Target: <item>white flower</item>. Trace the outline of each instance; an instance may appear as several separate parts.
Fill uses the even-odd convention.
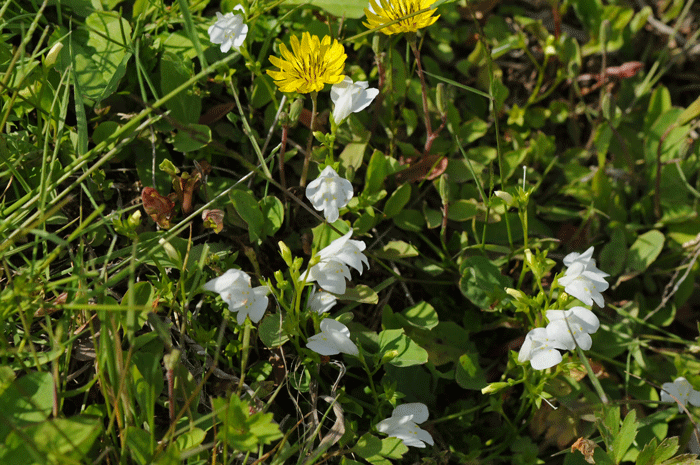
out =
[[[426,431],[421,429],[416,425],[427,421],[429,413],[426,405],[422,403],[408,403],[400,405],[393,410],[391,417],[384,420],[377,424],[377,430],[388,435],[390,437],[395,437],[401,439],[406,446],[412,446],[421,448],[425,448],[426,443],[433,445],[434,443],[432,436]]]
[[[601,271],[595,267],[595,260],[591,260],[587,261],[579,259],[570,260],[571,265],[566,271],[563,277],[559,278],[559,284],[563,285],[565,291],[587,305],[593,305],[594,301],[599,307],[603,307],[605,303],[603,296],[600,292],[606,290],[609,285],[605,278],[608,274]],[[571,253],[565,257],[570,257]]]
[[[563,262],[565,266],[570,267],[575,263],[579,263],[583,264],[586,271],[590,271],[603,276],[601,277],[605,277],[610,276],[603,272],[596,267],[596,261],[592,257],[592,255],[595,247],[591,246],[585,252],[581,254],[573,252],[564,257]]]
[[[693,406],[700,406],[700,392],[694,390],[691,384],[683,377],[678,377],[673,383],[667,382],[662,385],[661,400],[665,402],[674,402],[679,401],[678,408],[681,414],[683,411],[683,406],[687,405],[689,401]],[[673,395],[676,399],[670,396]]]
[[[319,314],[327,312],[337,303],[336,297],[332,294],[328,292],[322,291],[317,291],[313,289],[307,305],[309,309]]]
[[[318,178],[311,182],[306,188],[306,196],[311,202],[314,208],[319,211],[323,210],[324,216],[329,223],[335,222],[339,216],[339,209],[346,206],[353,196],[353,189],[352,185],[348,180],[341,178],[331,166],[327,166],[320,174]]]
[[[217,19],[215,24],[209,27],[208,32],[211,42],[215,44],[221,44],[220,48],[221,52],[226,53],[233,47],[236,51],[242,45],[246,37],[248,31],[248,27],[244,22],[243,16],[232,12],[226,13],[226,16],[216,11]],[[238,5],[233,9],[243,12],[243,5]]]
[[[237,317],[238,324],[241,325],[245,322],[246,317],[249,316],[252,322],[257,323],[262,319],[268,304],[267,294],[269,290],[267,286],[251,287],[251,278],[243,271],[236,269],[229,269],[224,274],[205,283],[203,289],[219,293],[221,297],[228,305],[230,312],[238,312]]]
[[[337,294],[344,294],[346,287],[346,279],[351,279],[350,270],[345,264],[334,260],[320,262],[309,269],[303,276],[307,282],[317,281],[318,285],[327,291]]]
[[[363,263],[369,268],[368,258],[362,252],[366,247],[363,241],[359,241],[350,239],[353,232],[351,229],[348,233],[332,242],[318,253],[321,261],[335,260],[345,264],[355,269],[362,275],[363,269]]]
[[[379,93],[379,90],[375,88],[368,88],[368,81],[363,81],[353,82],[349,76],[345,76],[343,81],[332,86],[331,91],[331,99],[334,104],[333,117],[336,124],[339,124],[352,113],[361,111],[367,107]]]
[[[316,256],[319,261],[309,269],[302,274],[302,279],[308,282],[316,281],[320,287],[329,292],[336,294],[344,294],[346,287],[345,279],[351,279],[349,266],[363,274],[363,263],[369,267],[368,259],[362,252],[366,247],[363,241],[350,240],[353,231],[351,229],[347,234],[335,240],[331,244],[320,251]]]
[[[342,352],[351,355],[358,355],[359,351],[356,345],[349,339],[350,331],[346,326],[339,322],[330,318],[326,318],[320,322],[320,328],[321,332],[309,338],[306,345],[310,349],[322,355],[328,356],[338,354]]]
[[[533,369],[540,370],[552,367],[561,362],[562,358],[561,354],[557,349],[567,349],[566,345],[549,332],[547,328],[533,328],[527,335],[518,355],[518,361],[522,363],[529,360]]]
[[[573,350],[577,345],[584,350],[590,349],[592,342],[590,335],[596,332],[600,325],[599,320],[593,312],[583,307],[578,306],[565,311],[563,310],[547,310],[546,315],[550,322],[547,327],[547,332],[559,341],[566,345],[567,350]]]

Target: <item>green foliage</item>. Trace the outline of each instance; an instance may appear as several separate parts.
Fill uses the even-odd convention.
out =
[[[235,2],[138,0],[134,2],[66,0],[59,2],[4,2],[0,8],[0,187],[0,417],[0,463],[346,463],[543,463],[562,459],[567,463],[691,464],[699,461],[687,452],[693,428],[675,406],[661,402],[658,387],[680,375],[699,388],[695,311],[698,306],[700,155],[696,138],[700,105],[684,80],[697,61],[696,5],[678,0],[661,1],[651,7],[615,0],[567,0],[539,7],[532,2],[436,1],[437,23],[409,34],[368,33],[365,2],[328,0],[264,2]],[[561,260],[593,245],[597,268],[608,274],[604,308],[590,307],[601,323],[588,350],[562,351],[563,362],[539,371],[518,352],[528,331],[547,326],[549,312],[583,305],[561,283],[569,268]],[[331,115],[341,102],[331,100],[331,83],[313,95],[280,92],[268,73],[283,44],[305,32],[339,39],[345,53],[343,75],[380,92],[370,105],[337,125]],[[354,194],[332,225],[308,201],[305,188],[326,164],[351,183]],[[418,449],[377,430],[396,406],[425,403],[430,418],[416,426],[436,442]],[[235,12],[249,30],[242,45],[225,52],[208,36],[217,12]],[[326,317],[345,325],[350,335],[340,354],[321,355],[308,347],[312,338],[341,339],[318,334]],[[333,268],[347,286],[323,313],[316,308],[323,266],[342,260],[353,266]],[[215,294],[206,283],[232,269],[243,271],[251,283]],[[319,252],[352,229],[352,247],[319,256]],[[263,316],[238,317],[267,292]],[[691,403],[687,412],[697,424],[698,408]],[[394,21],[409,26],[420,14]],[[569,453],[572,443],[591,446]]]

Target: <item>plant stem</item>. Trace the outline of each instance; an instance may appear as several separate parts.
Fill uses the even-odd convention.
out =
[[[312,114],[310,124],[310,131],[307,143],[306,151],[300,183],[300,187],[305,187],[308,174],[308,169],[311,156],[312,152],[313,136],[315,121],[317,114],[317,92],[311,92],[312,106]]]
[[[577,345],[577,352],[587,372],[592,384],[603,404],[608,404],[608,399],[598,379],[592,369],[582,349]]]
[[[446,122],[446,112],[442,118],[442,123],[437,131],[433,132],[430,120],[427,95],[427,88],[420,58],[420,52],[416,44],[415,36],[409,39],[409,43],[416,61],[417,69],[417,73],[420,79],[422,95],[422,103],[424,114],[424,119],[427,133],[425,146],[424,149],[424,155],[426,155],[430,152],[433,142],[444,127]]]

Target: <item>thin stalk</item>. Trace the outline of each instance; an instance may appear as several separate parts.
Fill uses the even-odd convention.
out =
[[[592,384],[603,404],[608,404],[609,401],[598,379],[592,369],[582,349],[577,344],[576,348],[580,359],[584,366],[588,374],[588,376]]]
[[[305,187],[308,174],[309,163],[310,161],[313,142],[313,136],[315,121],[317,114],[317,92],[311,92],[312,106],[312,114],[310,124],[310,131],[307,143],[306,151],[300,183],[300,187]]]

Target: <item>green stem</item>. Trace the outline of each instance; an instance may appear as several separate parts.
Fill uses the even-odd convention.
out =
[[[317,114],[317,92],[311,92],[312,106],[312,114],[310,124],[310,131],[307,143],[306,152],[304,161],[302,174],[300,182],[300,187],[305,187],[308,174],[309,163],[311,158],[313,141],[313,136],[315,121]]]
[[[577,345],[576,347],[578,355],[584,366],[588,374],[588,376],[592,384],[603,404],[608,404],[609,402],[607,396],[604,391],[598,379],[592,369],[582,349]]]

